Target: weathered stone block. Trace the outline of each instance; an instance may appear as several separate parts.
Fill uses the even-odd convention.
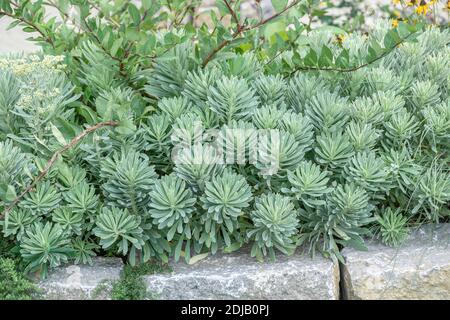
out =
[[[295,254],[289,257],[278,254],[276,262],[269,262],[259,263],[246,252],[241,253],[221,254],[210,256],[192,265],[181,262],[172,264],[173,273],[166,274],[158,274],[145,276],[148,292],[159,299],[222,299],[226,300],[235,299],[339,299],[339,270],[338,265],[319,256],[313,259],[306,255]]]
[[[42,289],[44,294],[43,298],[49,300],[76,300],[99,299],[109,299],[111,287],[111,282],[120,278],[120,273],[124,264],[120,258],[110,258],[98,257],[93,259],[93,265],[68,265],[51,271],[46,279],[38,283],[38,287]]]
[[[368,242],[368,251],[359,251],[347,248],[342,251],[347,263],[340,269],[344,280],[343,286],[344,298],[353,299],[450,299],[450,224],[441,224],[439,225],[427,225],[414,231],[403,245],[398,248],[390,248],[378,242]]]

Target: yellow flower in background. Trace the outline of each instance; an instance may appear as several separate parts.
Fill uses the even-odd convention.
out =
[[[399,23],[397,19],[394,19],[392,22],[392,26],[393,28],[397,28],[398,27],[398,23]]]
[[[340,44],[342,44],[345,38],[345,35],[343,34],[338,34],[336,37],[336,41]]]
[[[400,4],[400,0],[392,0],[393,4],[395,5]]]
[[[450,12],[450,0],[448,0],[447,3],[447,10],[449,10]]]
[[[407,6],[415,6],[417,2],[417,0],[410,0],[409,2],[408,0]]]
[[[428,11],[428,7],[429,5],[425,0],[421,0],[421,1],[419,5],[415,10],[417,14],[422,15],[426,15]]]
[[[401,12],[397,10],[394,10],[393,13],[396,17],[400,17],[401,16]]]

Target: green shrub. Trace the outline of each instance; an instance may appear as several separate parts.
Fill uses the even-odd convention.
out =
[[[14,259],[0,257],[0,300],[29,300],[37,298],[38,291],[34,284],[29,280],[21,273],[16,269],[16,265]]]
[[[142,277],[149,274],[169,272],[170,268],[166,265],[160,264],[157,262],[148,262],[134,267],[127,265],[124,268],[121,274],[121,278],[119,280],[112,283],[111,299],[116,300],[141,300],[149,298],[151,299],[156,298],[152,293],[147,292],[147,288]]]
[[[255,258],[276,257],[276,251],[291,255],[301,243],[332,258],[339,258],[342,246],[364,247],[364,236],[378,229],[385,244],[397,245],[405,236],[405,229],[411,223],[448,221],[450,196],[449,150],[450,77],[435,66],[440,63],[448,72],[450,30],[402,23],[394,30],[381,23],[367,35],[357,31],[338,41],[331,30],[311,30],[289,15],[272,23],[292,24],[293,28],[263,28],[256,22],[233,18],[229,28],[218,22],[216,30],[188,25],[156,31],[156,22],[174,21],[171,15],[154,15],[159,5],[145,0],[139,8],[132,4],[101,6],[102,22],[86,14],[93,5],[86,1],[68,1],[82,9],[79,34],[61,41],[67,27],[42,20],[42,7],[19,1],[40,32],[46,55],[2,58],[0,64],[0,207],[5,214],[0,228],[29,271],[41,271],[44,277],[48,269],[69,261],[89,263],[94,255],[124,255],[133,266],[156,258],[165,262],[170,258],[190,260],[193,254],[235,250],[250,242]],[[1,10],[14,17],[23,13],[1,1]],[[129,294],[138,298],[142,288],[131,278],[137,292]],[[117,284],[117,292],[127,292],[128,283]],[[221,13],[234,13],[234,9],[221,6]],[[289,7],[277,8],[281,16]],[[305,7],[299,4],[295,9],[304,12]],[[186,8],[179,1],[176,9]]]

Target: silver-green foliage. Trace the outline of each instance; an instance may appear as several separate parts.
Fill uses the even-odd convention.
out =
[[[254,210],[249,213],[253,223],[253,227],[247,232],[247,236],[254,241],[251,253],[251,255],[261,260],[268,254],[273,260],[275,257],[275,248],[286,254],[292,254],[295,247],[295,237],[297,233],[298,220],[296,211],[289,198],[278,194],[269,193],[256,198],[255,201]]]
[[[72,249],[70,246],[70,238],[64,233],[63,228],[59,225],[48,222],[44,224],[37,222],[32,225],[25,233],[20,242],[20,252],[26,264],[27,262],[26,271],[39,271],[45,276],[47,273],[49,268],[54,268],[68,261],[72,253]]]
[[[379,234],[383,243],[393,247],[397,247],[401,245],[408,235],[409,231],[407,225],[408,220],[406,216],[402,214],[401,209],[392,209],[391,207],[387,207],[381,215],[377,216],[376,224],[379,230]]]
[[[99,244],[105,249],[112,248],[117,250],[117,253],[125,255],[127,254],[131,247],[141,249],[144,245],[143,229],[140,227],[141,223],[141,219],[139,216],[131,214],[125,209],[120,209],[115,207],[107,208],[109,207],[104,207],[98,216],[96,221],[96,225],[93,231],[96,236],[100,238]]]
[[[119,154],[115,154],[110,158],[104,159],[101,169],[100,175],[103,180],[102,189],[108,205],[114,205],[121,208],[129,209],[135,213],[146,206],[150,199],[149,193],[157,176],[153,167],[149,163],[148,156],[134,151],[123,151]]]
[[[97,130],[59,157],[44,179],[38,181],[0,223],[2,235],[11,242],[29,270],[45,270],[65,262],[89,263],[96,254],[113,254],[126,256],[132,265],[155,257],[167,262],[169,257],[191,259],[192,254],[235,250],[249,242],[252,246],[252,255],[262,260],[266,254],[273,258],[276,251],[291,253],[301,242],[331,257],[341,258],[339,251],[343,246],[364,247],[364,236],[373,231],[385,244],[396,245],[403,239],[410,224],[448,221],[450,193],[448,162],[450,158],[450,121],[449,32],[432,28],[382,58],[353,72],[317,72],[277,73],[273,70],[285,70],[299,55],[289,50],[270,62],[255,52],[226,54],[202,67],[191,44],[177,45],[156,59],[149,70],[141,70],[129,79],[118,77],[121,64],[88,41],[76,49],[81,60],[79,70],[67,77],[58,65],[64,57],[32,56],[21,59],[0,59],[0,207],[2,211],[43,171],[50,156],[90,125],[107,120],[119,121],[118,125]],[[333,36],[319,33],[308,36],[311,48],[330,47],[333,52],[342,53],[347,47],[350,63],[365,64],[370,44],[379,39],[387,27],[380,26],[366,37],[357,32],[347,37],[341,45],[332,42]],[[295,49],[303,57],[307,45]]]
[[[224,243],[226,247],[231,246],[232,242],[238,233],[239,224],[238,218],[245,214],[244,210],[249,207],[252,200],[252,194],[251,189],[245,178],[241,175],[226,170],[223,174],[214,178],[206,183],[204,195],[200,199],[205,213],[201,216],[201,221],[204,225],[204,234],[199,240],[204,241],[207,246],[212,248],[213,252]]]

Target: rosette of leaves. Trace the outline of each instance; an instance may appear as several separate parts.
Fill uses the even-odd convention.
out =
[[[182,95],[188,98],[194,103],[199,103],[206,104],[208,100],[209,89],[216,81],[221,75],[221,70],[216,67],[209,67],[205,68],[198,68],[197,70],[189,72],[186,78]]]
[[[205,129],[214,129],[218,127],[220,123],[219,115],[209,108],[207,104],[197,104],[192,108],[192,112],[196,115],[197,115]]]
[[[317,145],[314,150],[315,152],[315,160],[320,164],[326,168],[336,171],[345,166],[349,159],[354,155],[354,151],[352,146],[349,140],[348,136],[340,131],[332,132],[325,131],[321,135],[317,137]]]
[[[205,212],[201,217],[201,221],[204,227],[204,232],[200,238],[200,242],[205,243],[207,247],[212,249],[213,255],[223,243],[227,248],[231,246],[234,239],[238,234],[239,225],[238,218],[243,214],[243,210],[249,206],[252,199],[252,193],[249,185],[244,177],[229,170],[225,170],[223,174],[215,176],[210,181],[206,182],[204,194],[200,199]]]
[[[351,118],[361,123],[370,124],[375,127],[384,121],[385,116],[381,107],[377,100],[373,100],[372,97],[358,97],[351,105],[350,110]],[[374,97],[375,95],[378,93],[374,93]]]
[[[379,130],[376,130],[371,124],[358,121],[351,121],[346,128],[346,132],[353,147],[356,152],[366,151],[373,150],[377,143],[380,136]]]
[[[95,213],[97,209],[98,205],[99,196],[95,192],[95,187],[89,184],[85,181],[78,184],[71,189],[63,193],[64,200],[66,204],[67,208],[76,213],[86,214],[91,215]]]
[[[402,95],[398,95],[393,91],[389,90],[385,92],[379,92],[379,91],[375,93],[371,96],[371,100],[377,104],[380,108],[383,113],[384,117],[384,121],[389,120],[392,115],[398,113],[405,105],[405,101]],[[379,107],[374,107],[377,109]]]
[[[204,190],[205,182],[211,179],[215,175],[221,173],[224,167],[220,156],[215,147],[207,144],[202,145],[198,144],[188,148],[182,148],[179,150],[173,150],[173,153],[175,165],[174,171],[176,175],[186,181],[191,189],[197,192]]]
[[[27,170],[29,173],[30,167],[30,162],[27,155],[18,148],[14,146],[11,140],[0,141],[0,202],[8,202],[14,200],[16,193],[21,186],[28,181],[28,177]]]
[[[339,249],[339,245],[348,246],[352,246],[361,249],[365,248],[362,236],[368,233],[369,229],[366,226],[373,221],[371,214],[373,207],[369,203],[369,196],[363,189],[351,184],[341,185],[339,184],[328,197],[326,206],[322,206],[311,208],[300,209],[299,213],[300,223],[300,238],[298,243],[309,242],[313,256],[318,249],[324,255],[333,259],[337,258],[342,262],[344,261]]]
[[[157,177],[153,166],[150,165],[148,157],[144,154],[131,150],[127,151],[123,150],[122,152],[114,154],[110,157],[103,160],[100,175],[103,181],[102,187],[104,196],[109,205],[125,209],[130,209],[133,213],[137,213],[145,208],[149,200],[149,193]]]
[[[225,76],[238,76],[250,82],[262,74],[263,67],[260,61],[255,53],[248,50],[246,53],[233,55],[227,59],[220,59],[212,61],[212,64],[220,68]]]
[[[233,121],[229,124],[224,124],[217,133],[215,138],[214,145],[219,154],[224,154],[225,163],[242,165],[253,160],[251,157],[255,155],[258,139],[258,135],[257,130],[253,124],[253,123],[244,121]]]
[[[103,207],[96,220],[96,225],[92,232],[101,239],[99,243],[103,249],[116,248],[118,254],[127,255],[132,248],[139,250],[145,245],[143,230],[141,227],[141,216],[130,214],[127,209],[120,209],[116,207]]]
[[[151,154],[150,161],[157,168],[163,170],[168,167],[170,153],[171,143],[172,124],[169,120],[168,116],[164,115],[151,115],[147,120],[147,122],[142,125],[145,131],[144,138],[146,142],[145,150]]]
[[[285,97],[285,93],[287,89],[286,83],[281,75],[262,75],[257,78],[251,83],[252,87],[255,89],[257,94],[260,99],[262,105],[272,105],[280,107],[284,104]]]
[[[96,111],[100,115],[101,119],[105,121],[116,120],[123,120],[134,117],[139,109],[139,98],[132,89],[124,87],[114,87],[101,91],[95,101]]]
[[[382,66],[378,67],[371,68],[363,72],[364,76],[364,80],[360,89],[362,94],[369,96],[376,92],[383,92],[391,90],[399,94],[402,90],[401,81],[399,81],[399,78],[392,70]]]
[[[73,212],[70,208],[66,207],[61,207],[54,210],[52,214],[52,221],[60,225],[65,233],[69,236],[74,235],[81,235],[82,233],[84,218],[83,214],[79,212]]]
[[[382,242],[387,245],[393,247],[397,247],[401,245],[404,241],[408,235],[409,231],[407,226],[408,218],[402,214],[400,209],[392,209],[390,206],[383,211],[382,215],[378,215],[376,218],[376,229],[377,229]]]
[[[99,247],[98,245],[94,243],[89,240],[84,240],[80,237],[78,237],[72,241],[72,247],[74,251],[73,255],[74,257],[74,263],[77,264],[81,263],[82,264],[87,264],[92,265],[93,263],[92,258],[96,256],[95,249],[96,251]]]
[[[203,129],[201,119],[194,113],[190,112],[181,116],[174,121],[173,125],[173,129],[171,137],[171,143],[178,148],[183,147],[187,147],[203,142]]]
[[[49,222],[44,224],[40,222],[36,222],[24,232],[25,234],[20,242],[20,253],[26,265],[25,271],[28,272],[39,271],[44,279],[45,278],[49,268],[53,268],[65,263],[67,263],[73,252],[73,250],[70,245],[70,240],[60,225]]]
[[[297,72],[290,80],[286,93],[286,100],[288,104],[291,108],[297,112],[303,112],[304,108],[309,105],[313,97],[323,92],[328,90],[327,85],[323,78],[312,76],[310,74],[301,72]]]
[[[57,165],[58,172],[56,177],[58,181],[58,185],[61,190],[70,190],[78,185],[78,184],[86,182],[86,170],[77,165],[69,165],[66,163],[62,162]]]
[[[314,141],[314,129],[312,124],[309,118],[300,114],[293,112],[285,112],[282,117],[280,123],[280,128],[292,134],[300,146],[304,148],[305,152],[309,151]]]
[[[440,93],[438,85],[428,80],[426,81],[415,81],[412,85],[410,89],[410,97],[409,99],[411,104],[416,110],[420,110],[425,107],[435,105],[440,102]]]
[[[11,112],[16,104],[20,97],[20,84],[17,78],[11,71],[7,70],[0,70],[0,138],[3,140],[6,134],[14,133],[16,125],[14,123],[14,116]]]
[[[295,169],[303,158],[305,153],[303,148],[302,148],[291,134],[282,130],[268,130],[259,135],[258,148],[258,162],[255,164],[260,173],[265,179],[274,181],[282,179],[284,178],[288,169]]]
[[[100,91],[109,89],[118,85],[122,82],[116,77],[119,70],[119,66],[118,62],[109,56],[97,45],[89,40],[80,44],[77,49],[81,57],[79,66],[79,70],[77,70],[79,81],[86,86],[86,92],[90,95],[98,95]]]
[[[278,109],[276,105],[272,105],[268,106],[267,105],[260,108],[256,109],[252,116],[252,121],[258,129],[275,129],[279,128],[281,119],[286,111],[282,109]]]
[[[144,89],[147,94],[156,98],[171,97],[176,96],[183,90],[183,86],[190,70],[191,72],[196,65],[193,56],[193,47],[189,41],[178,45],[156,59],[153,68],[149,74],[147,84]]]
[[[418,137],[418,119],[404,108],[402,110],[392,116],[389,121],[384,123],[385,131],[385,135],[386,139],[382,141],[387,145],[394,147],[401,147],[408,144],[413,140]]]
[[[159,100],[157,105],[158,109],[161,113],[166,115],[170,121],[174,121],[174,120],[188,112],[192,109],[192,105],[188,99],[180,96],[180,97],[163,98]]]
[[[437,105],[429,106],[422,110],[422,114],[425,122],[424,127],[424,132],[431,147],[434,152],[437,152],[438,147],[449,150],[450,140],[450,98],[445,102],[443,102]]]
[[[287,178],[289,182],[289,188],[283,188],[282,192],[291,195],[301,203],[306,206],[313,207],[321,205],[325,205],[325,196],[333,190],[332,188],[328,187],[329,177],[329,171],[322,171],[318,165],[316,165],[310,161],[302,161],[297,168],[293,171],[288,170],[287,174]]]
[[[416,177],[421,173],[422,169],[420,165],[412,158],[406,147],[399,150],[391,149],[381,154],[381,157],[385,163],[390,174],[391,178],[396,184],[399,190],[405,194],[409,191],[413,190],[415,186]]]
[[[214,85],[210,87],[210,91],[208,97],[208,102],[211,109],[218,114],[222,122],[229,123],[233,120],[245,120],[250,119],[254,110],[258,107],[259,103],[258,97],[255,94],[254,90],[248,86],[247,81],[233,76],[231,77],[223,76],[217,80]]]
[[[423,72],[423,76],[429,78],[427,79],[433,80],[435,84],[440,84],[440,89],[442,89],[442,84],[445,83],[450,72],[450,59],[448,59],[448,55],[450,52],[448,45],[443,51],[434,53],[434,54],[428,56],[424,65],[427,72]]]
[[[34,191],[27,193],[19,204],[21,208],[30,210],[35,215],[44,215],[48,213],[57,208],[59,204],[62,199],[61,195],[55,187],[48,180],[37,184],[37,185]]]
[[[450,199],[450,173],[446,171],[434,163],[417,180],[417,185],[414,190],[412,198],[416,203],[415,207],[412,210],[413,215],[419,212],[425,214],[426,218],[437,223],[441,217],[450,215],[450,210],[446,207]]]
[[[398,113],[405,105],[405,101],[402,95],[398,95],[393,91],[390,90],[385,92],[377,92],[372,95],[371,99],[375,105],[374,109],[380,109],[383,113],[384,122],[385,121],[389,120],[392,115]],[[378,117],[374,114],[372,114],[372,117],[364,116],[363,109],[357,110],[353,109],[355,117],[360,117],[368,119],[373,119],[377,123]],[[371,113],[368,109],[368,114]]]
[[[319,93],[313,97],[305,109],[305,113],[310,119],[316,130],[320,132],[326,130],[333,130],[343,128],[349,119],[349,115],[347,102],[347,98],[342,97],[336,92],[325,91]]]
[[[186,240],[185,257],[188,262],[191,242],[194,229],[193,214],[195,209],[196,199],[192,191],[187,188],[185,181],[174,175],[164,176],[157,180],[150,194],[151,200],[149,204],[149,212],[154,224],[158,225],[158,229],[162,229],[166,230],[167,240],[172,241],[176,235],[178,236],[177,243],[174,253],[175,259],[178,260],[181,254],[182,243]]]
[[[273,260],[275,260],[275,248],[285,254],[292,254],[295,249],[295,237],[298,225],[297,213],[289,198],[278,194],[271,193],[261,195],[255,199],[255,203],[254,210],[250,212],[250,217],[254,225],[247,231],[247,237],[254,241],[251,252],[251,256],[256,258],[261,261],[268,255]]]
[[[20,209],[16,208],[5,215],[4,221],[0,221],[0,225],[2,225],[4,237],[15,236],[16,241],[20,241],[26,230],[35,222],[39,220],[37,216],[33,214],[31,210],[24,209]]]
[[[372,199],[383,199],[385,195],[391,188],[391,184],[389,172],[386,167],[386,165],[382,159],[376,156],[375,152],[371,151],[366,151],[364,152],[360,152],[350,159],[347,166],[344,167],[344,172],[346,180],[359,186],[368,192]]]
[[[344,185],[338,185],[330,195],[329,200],[329,204],[332,211],[344,225],[348,224],[351,226],[360,226],[365,225],[373,220],[371,217],[371,211],[373,207],[369,202],[369,196],[365,190],[353,184],[346,184]]]

